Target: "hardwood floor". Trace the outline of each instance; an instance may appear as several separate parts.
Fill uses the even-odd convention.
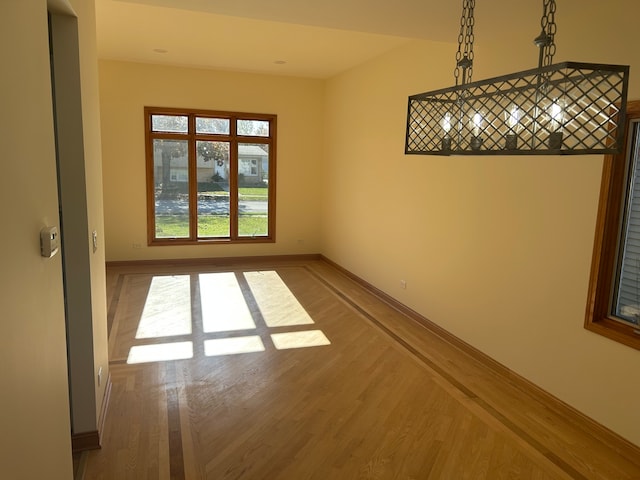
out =
[[[111,395],[101,450],[86,453],[84,479],[292,479],[640,479],[640,460],[634,447],[598,438],[602,432],[569,416],[515,380],[480,362],[384,302],[322,260],[230,264],[217,266],[125,267],[108,268]]]

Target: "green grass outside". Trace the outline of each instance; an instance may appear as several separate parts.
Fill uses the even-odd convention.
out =
[[[245,187],[238,188],[238,190],[240,197],[247,196],[253,196],[265,199],[268,195],[268,188]]]
[[[157,238],[187,238],[189,234],[189,221],[187,215],[166,215],[166,216],[156,216],[156,234]],[[200,237],[229,237],[229,218],[224,216],[204,215],[199,217],[198,232]],[[268,234],[268,220],[267,216],[261,215],[244,215],[239,217],[238,226],[240,236],[262,236]]]

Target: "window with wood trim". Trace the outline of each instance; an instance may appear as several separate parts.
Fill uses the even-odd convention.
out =
[[[640,101],[628,102],[625,130],[626,136],[624,151],[617,155],[606,155],[604,161],[599,207],[586,317],[585,328],[637,349],[640,349]]]
[[[145,107],[145,126],[147,193],[148,245],[173,245],[180,244],[273,242],[275,238],[275,179],[276,115]]]

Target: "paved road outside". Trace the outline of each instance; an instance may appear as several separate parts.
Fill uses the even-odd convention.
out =
[[[155,201],[155,208],[156,214],[163,215],[184,215],[188,214],[188,201],[180,199],[160,199]],[[213,201],[211,200],[198,200],[198,213],[203,214],[207,214],[222,215],[229,214],[229,200],[219,200]],[[257,201],[252,200],[248,201],[239,201],[239,213],[246,213],[257,214],[262,213],[267,214],[268,205],[268,201]]]

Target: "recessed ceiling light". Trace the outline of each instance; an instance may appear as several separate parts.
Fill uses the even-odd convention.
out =
[[[162,54],[168,53],[168,50],[160,48],[156,48],[152,50],[154,51],[154,52]]]

